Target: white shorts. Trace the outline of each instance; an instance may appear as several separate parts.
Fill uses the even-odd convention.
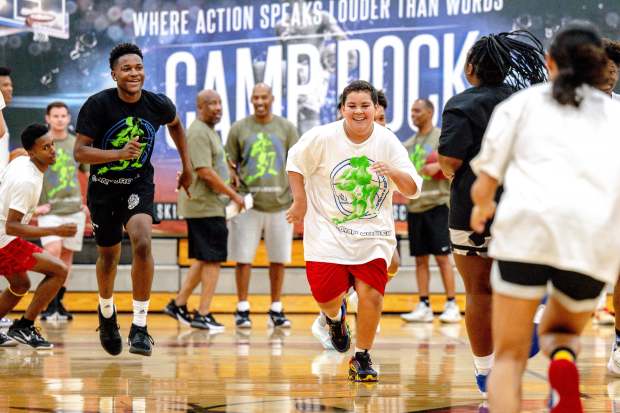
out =
[[[38,223],[39,227],[51,227],[73,223],[77,225],[77,233],[72,237],[61,237],[56,235],[41,237],[41,242],[43,246],[52,242],[58,241],[62,241],[62,246],[67,249],[73,251],[81,251],[82,249],[86,215],[83,211],[80,211],[75,213],[67,215],[59,215],[47,214],[38,217]]]
[[[291,261],[293,225],[286,221],[286,210],[269,213],[252,209],[231,219],[228,224],[229,231],[228,244],[228,260],[240,263],[252,263],[254,259],[263,231],[269,261],[273,263],[287,263]]]
[[[449,230],[450,234],[450,240],[453,254],[471,256],[488,257],[488,248],[491,237],[489,234],[479,234],[473,231],[458,230],[450,228]]]

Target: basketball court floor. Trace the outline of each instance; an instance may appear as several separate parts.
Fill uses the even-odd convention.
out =
[[[0,412],[233,412],[237,413],[332,412],[394,413],[401,412],[446,412],[463,413],[487,411],[474,383],[472,361],[468,347],[464,325],[405,324],[396,316],[384,316],[373,356],[375,366],[380,372],[380,381],[375,384],[350,383],[346,378],[348,356],[331,351],[324,351],[311,335],[310,327],[314,317],[310,315],[292,315],[293,328],[289,331],[267,330],[265,315],[253,314],[254,328],[250,331],[235,331],[231,314],[222,314],[216,317],[226,325],[226,331],[218,335],[180,326],[166,315],[154,314],[149,317],[149,329],[156,343],[152,358],[129,354],[125,345],[123,353],[116,357],[108,356],[99,346],[96,314],[78,314],[73,322],[61,324],[43,323],[43,333],[57,345],[52,351],[36,351],[24,346],[0,350]],[[585,410],[589,412],[620,412],[620,381],[607,376],[605,368],[614,328],[589,326],[583,340],[583,352],[579,362]],[[525,379],[523,412],[544,412],[548,388],[546,382],[546,359],[541,354],[529,363]],[[120,315],[121,334],[126,337],[131,321],[130,315]],[[614,394],[618,391],[618,410],[614,405]]]

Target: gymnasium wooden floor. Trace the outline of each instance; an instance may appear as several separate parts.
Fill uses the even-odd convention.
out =
[[[347,356],[337,353],[323,351],[310,332],[313,315],[292,315],[293,327],[290,332],[267,330],[265,315],[253,314],[254,327],[249,334],[235,332],[231,314],[219,315],[218,319],[226,325],[226,332],[216,335],[180,326],[166,315],[154,314],[149,317],[149,329],[156,342],[153,357],[147,358],[128,353],[126,347],[120,356],[110,357],[99,347],[96,314],[78,314],[74,322],[62,324],[43,323],[43,333],[58,346],[50,351],[36,351],[24,346],[0,350],[0,412],[303,412],[376,412],[385,413],[408,412],[487,412],[473,381],[472,364],[463,325],[442,326],[436,321],[431,325],[404,324],[397,316],[385,316],[372,358],[381,375],[379,383],[372,385],[349,383],[346,378]],[[580,359],[583,398],[587,412],[608,412],[613,411],[613,392],[617,390],[620,408],[620,381],[606,376],[605,366],[614,329],[589,327],[583,341],[584,350]],[[530,362],[525,379],[523,412],[544,412],[548,388],[545,380],[546,360],[540,355]],[[129,315],[120,315],[121,335],[126,336],[131,320]]]

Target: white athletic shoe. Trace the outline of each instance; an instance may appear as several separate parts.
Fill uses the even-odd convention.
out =
[[[620,377],[620,348],[616,347],[615,341],[616,339],[614,334],[613,341],[614,339],[614,345],[613,345],[609,360],[607,364],[607,368],[610,375]]]
[[[1,317],[3,318],[0,318],[0,328],[6,328],[10,327],[13,323],[13,320],[10,319],[5,317]]]
[[[607,326],[611,326],[615,324],[615,316],[606,308],[596,310],[593,316],[593,323],[600,325]]]
[[[439,320],[443,323],[459,323],[461,320],[461,315],[460,310],[458,306],[455,301],[447,301],[444,306],[444,310],[440,316],[439,315]]]
[[[420,302],[417,306],[415,310],[409,313],[405,313],[400,315],[402,319],[408,322],[432,322],[434,318],[433,314],[432,309],[423,302]]]
[[[325,350],[334,350],[334,349],[326,322],[326,316],[321,312],[314,321],[312,325],[311,330],[313,335],[321,344]]]

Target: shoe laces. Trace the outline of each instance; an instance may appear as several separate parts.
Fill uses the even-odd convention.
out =
[[[36,340],[40,342],[44,342],[46,341],[42,336],[39,328],[38,328],[33,325],[29,327],[28,328],[28,329],[32,335]]]
[[[355,359],[363,370],[367,370],[371,368],[372,364],[368,351],[363,351],[365,352],[357,352],[355,355]]]
[[[149,341],[153,345],[155,344],[154,340],[150,334],[149,335],[148,331],[146,327],[139,327],[136,329],[135,336],[140,335],[142,336]]]

